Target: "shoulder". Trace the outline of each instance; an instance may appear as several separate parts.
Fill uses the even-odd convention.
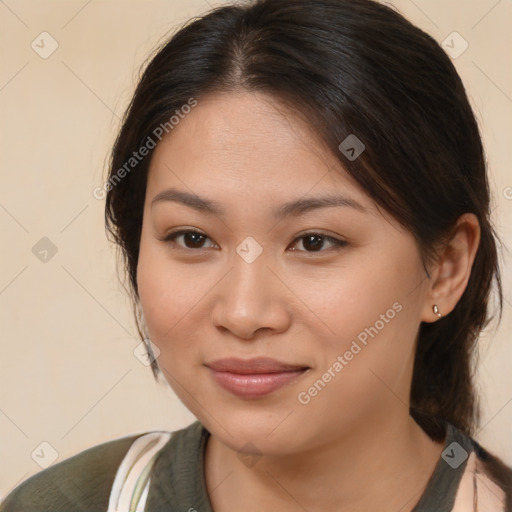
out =
[[[16,511],[33,512],[49,511],[54,512],[82,512],[105,511],[108,507],[109,496],[116,472],[123,458],[135,440],[145,434],[136,434],[100,444],[85,450],[46,469],[30,477],[15,488],[0,505],[0,512],[12,512]]]
[[[485,449],[473,438],[459,431],[455,431],[455,427],[452,427],[455,432],[455,440],[443,453],[453,461],[458,457],[465,462],[459,483],[453,511],[465,510],[469,509],[471,504],[478,503],[480,510],[498,511],[503,512],[512,510],[512,468],[507,465],[499,458]]]
[[[486,477],[489,481],[486,486],[486,491],[491,491],[494,496],[498,496],[500,500],[505,506],[504,510],[512,510],[512,468],[506,464],[497,456],[489,452],[473,439],[471,439],[477,461],[476,466],[480,481]]]

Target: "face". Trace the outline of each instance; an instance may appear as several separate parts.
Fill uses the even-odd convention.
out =
[[[156,362],[182,402],[220,442],[236,450],[250,442],[262,453],[292,453],[314,448],[360,431],[368,432],[385,419],[406,416],[415,342],[426,294],[425,275],[414,237],[376,207],[375,203],[344,170],[339,158],[329,152],[304,123],[270,98],[253,92],[200,98],[196,107],[158,144],[152,159],[148,177],[137,275],[139,295],[149,337],[161,352]]]

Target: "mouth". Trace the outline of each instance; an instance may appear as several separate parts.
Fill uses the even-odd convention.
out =
[[[248,360],[233,358],[226,358],[204,364],[210,371],[215,382],[225,390],[241,398],[247,399],[264,397],[295,381],[310,369],[310,367],[286,363],[267,358],[257,358]]]

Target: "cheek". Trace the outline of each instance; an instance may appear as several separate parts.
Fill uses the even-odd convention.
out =
[[[403,306],[406,286],[405,282],[413,279],[404,268],[399,279],[399,272],[376,263],[369,265],[363,264],[359,266],[353,265],[349,267],[328,273],[323,276],[316,274],[313,284],[306,275],[301,284],[297,282],[297,287],[301,292],[301,298],[317,317],[319,327],[323,325],[322,333],[329,333],[329,337],[335,342],[353,338],[377,322],[379,330],[383,330],[384,325],[388,325],[387,320],[395,320],[396,310]],[[383,320],[380,315],[386,315]],[[393,308],[396,302],[400,303]]]
[[[187,285],[187,277],[181,272],[174,271],[162,248],[158,246],[161,242],[149,239],[142,233],[137,272],[137,279],[140,302],[144,316],[144,321],[151,339],[161,350],[164,339],[178,323],[191,299],[192,292]]]
[[[303,302],[317,305],[318,316],[329,329],[322,328],[321,334],[328,332],[328,336],[320,336],[319,330],[317,338],[322,344],[323,355],[319,372],[328,371],[338,360],[338,355],[342,357],[343,372],[336,372],[350,378],[349,386],[357,388],[363,382],[376,379],[374,373],[392,386],[401,375],[409,368],[414,351],[414,343],[418,327],[422,303],[422,275],[414,259],[410,257],[399,258],[391,252],[387,258],[385,254],[371,263],[362,261],[352,267],[350,272],[340,272],[338,279],[326,278],[309,291]]]
[[[332,426],[332,434],[336,436],[342,422],[344,429],[358,424],[366,418],[408,402],[410,373],[414,354],[414,324],[408,319],[406,306],[396,302],[390,302],[392,297],[384,298],[380,303],[372,296],[373,308],[370,313],[364,310],[353,314],[332,316],[337,335],[316,345],[317,359],[319,364],[309,378],[304,381],[295,397],[296,410],[307,417],[319,415],[324,418],[326,423]]]
[[[171,259],[160,241],[142,235],[137,272],[137,279],[140,302],[148,335],[151,340],[160,350],[158,364],[163,368],[175,369],[177,361],[195,363],[199,360],[198,354],[200,343],[205,337],[202,333],[208,319],[208,312],[205,308],[208,292],[215,284],[215,276],[200,269],[199,265],[183,264]]]

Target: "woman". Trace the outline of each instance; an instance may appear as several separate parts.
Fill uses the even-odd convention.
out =
[[[106,185],[106,225],[123,252],[141,334],[147,345],[155,377],[163,376],[198,420],[184,430],[132,436],[93,447],[30,478],[11,493],[0,508],[1,512],[47,510],[179,510],[217,512],[237,510],[430,511],[512,510],[512,470],[470,438],[478,426],[478,406],[474,388],[472,360],[479,333],[489,319],[488,300],[493,280],[501,291],[494,232],[489,219],[489,192],[480,134],[462,84],[452,64],[436,42],[391,9],[370,0],[259,0],[250,4],[219,8],[187,25],[166,43],[147,66],[128,110],[112,154],[110,175]]]

